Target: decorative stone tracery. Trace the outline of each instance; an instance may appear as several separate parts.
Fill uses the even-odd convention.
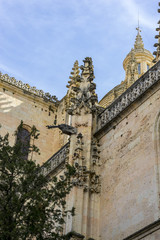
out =
[[[151,70],[145,74],[140,78],[128,89],[117,99],[100,114],[98,118],[98,129],[101,129],[102,127],[113,119],[121,112],[126,108],[134,101],[139,97],[148,89],[158,81],[160,80],[160,62],[157,63],[157,64],[153,66]]]
[[[9,77],[8,74],[2,74],[0,71],[0,80],[10,84],[19,88],[28,93],[33,94],[36,96],[43,98],[46,102],[47,101],[58,104],[59,102],[56,96],[54,94],[53,97],[50,93],[46,93],[42,90],[38,90],[36,87],[32,87],[28,84],[23,83],[22,81],[18,81],[13,77]]]
[[[101,183],[100,172],[99,172],[101,164],[100,157],[100,145],[97,139],[93,138],[91,144],[91,166],[90,183],[90,192],[93,193],[100,193],[101,185]]]
[[[83,108],[86,114],[96,112],[98,108],[97,100],[97,96],[95,93],[96,85],[97,84],[93,83],[94,77],[94,72],[92,63],[92,59],[88,57],[86,57],[84,61],[84,66],[83,64],[80,68],[82,71],[81,77],[78,75],[73,78],[75,80],[70,82],[71,85],[68,87],[71,87],[72,91],[72,96],[74,96],[70,98],[70,103],[66,106],[68,106],[67,111],[70,115],[77,114],[75,115],[80,115],[81,113],[81,109]]]
[[[84,143],[83,141],[83,137],[81,133],[79,133],[77,137],[76,148],[74,154],[72,158],[73,159],[73,163],[76,169],[76,175],[73,181],[74,186],[82,187],[85,190],[83,191],[88,191],[91,193],[99,193],[100,191],[101,184],[100,181],[100,175],[98,171],[99,170],[100,162],[100,152],[99,148],[100,146],[98,142],[94,139],[91,144],[92,145],[91,152],[91,160],[90,167],[88,170],[86,160],[83,153],[83,147]]]
[[[83,136],[80,132],[77,136],[76,148],[75,149],[74,154],[72,158],[73,159],[73,163],[76,169],[76,175],[73,181],[74,186],[85,187],[85,186],[87,183],[88,178],[88,174],[86,164],[85,158],[83,154],[83,147],[84,143],[83,140]]]

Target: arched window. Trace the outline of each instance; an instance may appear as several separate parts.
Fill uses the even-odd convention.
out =
[[[141,74],[141,65],[142,64],[138,63],[138,74]]]
[[[23,125],[21,129],[20,127],[18,130],[16,143],[17,142],[18,144],[20,141],[21,145],[21,148],[22,158],[27,160],[28,158],[29,151],[30,135],[30,127],[26,125]]]

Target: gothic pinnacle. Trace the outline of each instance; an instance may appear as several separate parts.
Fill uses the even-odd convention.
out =
[[[135,51],[143,51],[144,50],[144,46],[142,38],[140,34],[141,30],[140,30],[139,26],[135,29],[137,30],[137,34],[134,46]]]
[[[78,60],[76,60],[72,69],[73,71],[72,70],[71,74],[72,76],[69,78],[73,79],[72,78],[73,75],[73,77],[78,76],[80,72],[79,69],[79,65]]]
[[[158,43],[156,43],[155,42],[154,47],[156,47],[156,51],[153,52],[153,55],[155,55],[155,59],[153,61],[155,64],[160,58],[160,21],[158,21],[158,25],[159,25],[157,29],[156,27],[156,30],[158,33],[159,34],[155,35],[155,39],[158,39]],[[160,9],[158,9],[159,14],[160,13]],[[160,1],[158,5],[160,6]]]
[[[70,102],[69,106],[67,110],[70,115],[77,114],[79,114],[82,110],[86,113],[84,114],[91,113],[95,113],[98,109],[98,101],[96,93],[95,94],[96,84],[93,82],[94,78],[94,71],[92,62],[92,58],[88,57],[87,57],[83,60],[84,64],[79,68],[83,71],[81,71],[81,76],[71,79],[71,82],[69,88],[68,93],[71,92],[72,93],[72,97],[70,98]]]
[[[68,81],[69,85],[67,85],[68,89],[72,84],[76,83],[76,79],[79,78],[80,78],[79,72],[80,73],[79,69],[79,65],[78,60],[76,60],[73,67],[71,72],[71,76],[69,77],[70,81]]]

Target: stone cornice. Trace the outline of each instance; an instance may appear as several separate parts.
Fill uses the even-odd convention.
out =
[[[56,104],[54,103],[43,99],[43,98],[37,96],[26,91],[9,84],[8,83],[3,81],[0,78],[0,87],[1,91],[2,91],[7,94],[8,92],[11,94],[8,94],[16,98],[18,98],[17,97],[23,101],[25,101],[27,104],[27,100],[33,103],[35,103],[39,105],[40,106],[50,108],[50,107],[54,110],[56,111],[59,104],[60,103]]]
[[[125,109],[137,99],[141,96],[152,86],[157,82],[160,80],[160,61],[159,61],[148,71],[143,75],[120,96],[110,105],[98,116],[98,128],[96,134],[110,122],[115,118]]]
[[[135,240],[146,239],[146,237],[150,235],[150,236],[155,232],[159,230],[160,230],[160,219],[158,219],[158,220],[143,228],[131,235],[124,239],[122,240]]]
[[[28,84],[23,83],[22,81],[18,81],[13,77],[8,76],[8,74],[2,74],[0,71],[0,80],[3,84],[3,82],[15,87],[18,89],[20,89],[23,93],[25,92],[36,97],[43,99],[44,101],[56,104],[60,103],[59,102],[56,96],[51,96],[51,94],[50,93],[46,93],[42,90],[38,90],[36,87],[32,87]]]

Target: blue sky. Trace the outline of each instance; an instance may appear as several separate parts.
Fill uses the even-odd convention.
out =
[[[97,85],[97,93],[100,100],[106,93],[123,80],[125,76],[122,63],[125,57],[134,45],[136,34],[136,29],[138,22],[138,11],[140,21],[141,33],[144,43],[145,48],[153,52],[154,48],[153,45],[156,41],[154,37],[156,33],[155,29],[159,18],[157,11],[159,1],[153,0],[26,0],[0,0],[0,72],[7,73],[17,79],[57,96],[60,100],[67,92],[66,86],[75,60],[78,60],[80,65],[83,64],[82,60],[86,57],[92,57],[95,74],[95,81]]]

